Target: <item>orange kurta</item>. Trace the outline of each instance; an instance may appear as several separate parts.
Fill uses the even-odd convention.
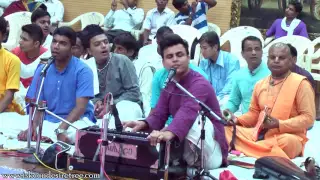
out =
[[[306,141],[307,143],[306,130],[314,124],[315,114],[315,96],[311,85],[304,77],[292,72],[286,80],[274,86],[270,86],[270,76],[258,82],[255,87],[248,113],[238,117],[238,123],[242,126],[237,126],[235,145],[236,150],[242,151],[245,155],[257,158],[265,156],[279,156],[292,159],[302,154]],[[254,127],[256,125],[258,118],[260,112],[264,110],[266,104],[273,111],[269,112],[271,116],[279,120],[279,128],[269,130],[265,135],[265,139],[260,141],[254,141],[252,136]],[[228,142],[231,142],[232,132],[232,127],[226,127],[225,131]]]

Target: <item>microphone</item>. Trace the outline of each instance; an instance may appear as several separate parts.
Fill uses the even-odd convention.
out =
[[[174,68],[170,68],[168,75],[163,85],[163,88],[166,88],[167,85],[175,75],[176,73],[176,69]]]
[[[45,75],[48,69],[52,63],[54,63],[55,60],[54,57],[50,57],[47,61],[47,62],[43,68],[41,72],[41,75]],[[43,60],[45,59],[40,59]]]

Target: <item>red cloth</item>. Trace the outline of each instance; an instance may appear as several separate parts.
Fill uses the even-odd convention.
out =
[[[219,180],[239,180],[228,170],[224,170],[224,171],[220,173]]]
[[[21,50],[20,47],[16,47],[16,48],[12,50],[12,53],[19,57],[20,61],[25,65],[31,64],[33,62],[41,55],[45,52],[47,51],[47,49],[41,46],[40,47],[40,51],[38,56],[31,59],[29,59],[26,55],[26,53]],[[32,81],[33,77],[31,77],[26,79],[20,78],[20,80],[25,88],[29,87]],[[21,73],[23,73],[23,69],[21,69]]]
[[[2,17],[4,17],[8,15],[12,14],[16,12],[24,11],[28,11],[27,10],[23,4],[22,1],[16,1],[12,2],[7,8],[6,7],[3,14]]]

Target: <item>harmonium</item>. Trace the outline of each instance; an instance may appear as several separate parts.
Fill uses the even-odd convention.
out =
[[[136,133],[125,131],[119,132],[109,128],[107,135],[109,143],[106,147],[105,162],[105,170],[108,175],[144,180],[157,179],[186,179],[187,165],[183,158],[184,142],[179,143],[175,141],[171,142],[165,142],[161,143],[156,146],[151,146],[147,138],[149,134],[145,132],[134,132]],[[75,170],[92,172],[96,173],[100,173],[100,155],[98,139],[101,139],[102,130],[98,127],[94,126],[78,130],[76,134],[75,151],[74,155],[68,158],[68,164],[69,170]]]

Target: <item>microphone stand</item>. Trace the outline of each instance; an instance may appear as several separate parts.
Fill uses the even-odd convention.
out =
[[[40,98],[43,88],[46,75],[48,68],[44,70],[43,70],[40,75],[41,79],[41,82],[38,94],[37,95],[36,102],[32,105],[35,107],[31,116],[33,116],[31,122],[29,117],[29,121],[28,138],[28,146],[29,144],[31,139],[32,133],[30,127],[32,128],[32,122],[35,122],[35,116],[36,112],[40,112],[40,121],[38,126],[38,130],[37,137],[35,153],[38,158],[41,159],[42,155],[40,151],[40,146],[42,135],[43,122],[45,117],[45,113],[47,113],[62,121],[66,123],[77,130],[79,129],[66,120],[60,117],[48,110],[47,109],[47,105],[46,101],[41,100],[41,104],[40,102]],[[32,155],[23,159],[23,162],[28,163],[35,164],[39,164],[39,162],[34,155]]]
[[[113,105],[113,97],[112,93],[108,93],[105,98],[104,100],[106,103],[105,106],[107,114],[104,116],[103,121],[103,133],[101,137],[101,141],[98,146],[96,152],[94,159],[95,160],[98,153],[99,149],[101,149],[100,160],[100,179],[103,180],[105,179],[105,174],[104,176],[105,168],[105,161],[106,151],[106,147],[109,144],[107,136],[108,134],[108,127],[110,119],[111,119],[112,113],[111,109]],[[106,101],[106,97],[107,97],[107,101]]]
[[[218,179],[212,176],[209,171],[206,171],[204,165],[204,149],[205,133],[204,124],[205,126],[206,117],[205,113],[208,113],[214,117],[222,123],[224,123],[221,118],[210,109],[210,107],[209,107],[199,100],[194,96],[187,90],[183,87],[174,79],[170,80],[182,91],[189,96],[196,102],[200,105],[201,109],[200,111],[201,117],[201,133],[200,137],[201,153],[201,161],[200,166],[193,177],[191,177],[191,180],[198,179],[203,179],[204,177],[208,177],[213,180],[218,180]]]
[[[32,99],[29,106],[29,119],[28,126],[27,143],[27,147],[23,148],[24,149],[17,150],[17,152],[27,154],[31,154],[35,153],[36,149],[33,147],[31,147],[32,130],[32,116],[34,111],[35,105],[34,101],[36,100],[34,99]]]

